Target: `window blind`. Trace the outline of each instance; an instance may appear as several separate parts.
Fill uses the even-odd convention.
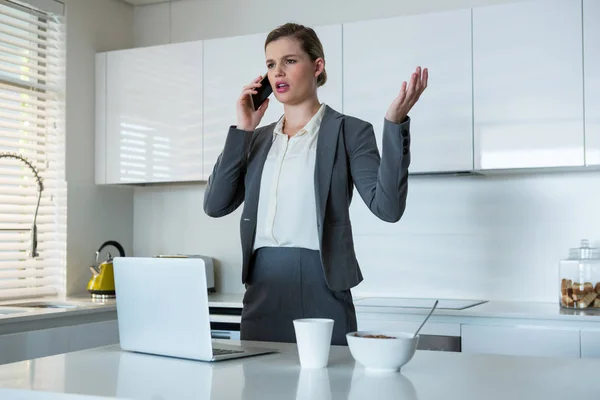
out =
[[[65,290],[66,256],[66,199],[64,105],[65,81],[65,63],[64,22],[62,16],[53,15],[12,0],[0,0],[0,156],[0,256],[0,300],[63,294]],[[7,153],[27,159],[41,177],[43,188],[38,208],[38,192],[37,181],[33,171],[26,164],[17,158],[6,158]],[[38,210],[36,222],[38,247],[36,258],[30,255],[33,222],[36,206]]]

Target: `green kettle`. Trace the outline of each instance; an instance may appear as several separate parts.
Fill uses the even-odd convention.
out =
[[[98,265],[100,253],[106,246],[114,246],[119,252],[119,256],[125,257],[125,252],[122,246],[118,242],[110,240],[102,244],[96,252],[95,265],[90,267],[92,274],[87,286],[87,289],[93,299],[104,299],[115,298],[116,296],[114,280],[113,259],[112,255],[109,252],[107,259]]]

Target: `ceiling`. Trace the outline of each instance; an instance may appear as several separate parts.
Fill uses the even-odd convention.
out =
[[[144,5],[154,4],[168,2],[175,1],[177,0],[121,0],[123,1],[130,4],[135,6]]]

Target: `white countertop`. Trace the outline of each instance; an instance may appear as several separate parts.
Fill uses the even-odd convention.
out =
[[[377,375],[367,374],[363,367],[353,360],[347,347],[331,347],[329,368],[319,370],[302,370],[299,366],[295,344],[260,343],[261,346],[276,348],[281,353],[215,363],[209,363],[124,352],[117,346],[92,349],[0,366],[0,399],[75,399],[79,397],[49,396],[47,392],[139,399],[242,399],[246,400],[319,399],[373,399],[434,400],[579,399],[594,398],[599,361],[592,359],[565,359],[483,355],[470,355],[461,353],[418,351],[400,373]],[[20,393],[21,398],[6,389],[45,391]]]
[[[87,296],[54,297],[20,300],[8,300],[0,302],[0,324],[27,321],[66,316],[74,316],[100,312],[105,312],[116,311],[116,299],[99,300],[95,300]],[[54,304],[67,305],[67,308],[44,308],[20,306],[16,307],[10,304],[20,304],[24,305],[28,303],[36,304],[41,302]]]
[[[572,310],[562,309],[557,302],[553,303],[547,302],[522,302],[500,301],[489,301],[463,310],[437,309],[433,316],[496,318],[553,320],[572,321],[581,321],[600,322],[600,310]],[[424,308],[416,308],[369,306],[362,306],[360,301],[377,297],[373,296],[362,296],[358,295],[354,297],[356,313],[377,313],[426,315],[430,309]],[[209,307],[242,308],[243,294],[226,294],[217,293],[209,295]]]
[[[61,317],[67,317],[67,318],[102,312],[116,312],[116,299],[96,300],[85,294],[78,296],[55,296],[36,299],[16,300],[10,300],[0,301],[0,325],[36,321]],[[243,294],[215,294],[209,294],[209,307],[228,308],[242,308]],[[215,322],[240,323],[240,315],[211,315],[211,321]],[[11,305],[14,304],[40,303],[41,302],[55,304],[65,305],[68,307],[48,308],[26,307],[16,307]]]
[[[576,310],[562,309],[558,303],[532,302],[491,301],[461,310],[439,309],[435,309],[434,316],[465,317],[527,319],[600,322],[600,310]],[[426,315],[430,309],[424,308],[411,308],[368,306],[360,306],[360,298],[355,299],[355,307],[357,312]]]
[[[0,301],[0,324],[5,323],[9,323],[61,316],[71,316],[102,311],[116,311],[116,299],[97,300],[85,295],[80,296],[44,297],[46,298],[19,300],[8,300]],[[215,293],[209,295],[209,307],[232,308],[242,308],[243,294],[227,294]],[[10,306],[14,304],[41,303],[39,302],[56,303],[64,304],[72,307],[57,308],[19,307]]]
[[[85,294],[78,296],[55,296],[36,299],[16,300],[10,300],[0,301],[0,325],[45,320],[62,317],[70,318],[88,314],[92,314],[102,312],[116,312],[116,299],[96,300]],[[209,294],[209,307],[228,308],[242,308],[243,294],[219,294]],[[211,315],[211,321],[215,322],[240,323],[240,315]],[[12,306],[14,304],[40,303],[41,302],[65,305],[68,307],[47,308]]]
[[[531,302],[490,301],[462,310],[437,309],[432,316],[432,320],[448,318],[462,320],[466,318],[494,318],[519,319],[555,321],[561,323],[572,321],[577,322],[583,322],[600,323],[600,311],[592,310],[563,310],[557,303]],[[16,301],[0,301],[0,323],[10,323],[63,316],[73,316],[99,312],[116,311],[116,299],[94,300],[87,296],[76,296]],[[426,315],[428,308],[418,308],[367,306],[360,305],[362,300],[376,297],[372,296],[365,297],[358,295],[354,297],[356,312],[366,314],[382,314],[415,316]],[[242,308],[243,293],[215,293],[209,295],[209,308]],[[75,308],[33,308],[11,307],[7,304],[14,303],[38,302],[40,301],[57,302],[75,305]],[[210,321],[219,322],[239,323],[241,317],[237,315],[219,315],[213,311]]]

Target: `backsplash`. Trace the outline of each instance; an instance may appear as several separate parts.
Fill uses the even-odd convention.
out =
[[[374,217],[356,192],[351,209],[356,252],[365,280],[353,290],[354,295],[400,296],[529,301],[556,301],[558,278],[558,261],[566,256],[570,247],[577,247],[581,238],[589,238],[594,245],[600,244],[600,214],[598,207],[600,196],[600,172],[572,172],[506,176],[410,177],[407,211],[399,223],[389,224]],[[216,258],[216,282],[218,292],[241,293],[244,289],[241,283],[241,250],[239,238],[239,220],[242,207],[229,216],[216,219],[205,216],[202,207],[205,184],[137,187],[134,197],[134,255],[147,256],[163,253],[203,254]]]

